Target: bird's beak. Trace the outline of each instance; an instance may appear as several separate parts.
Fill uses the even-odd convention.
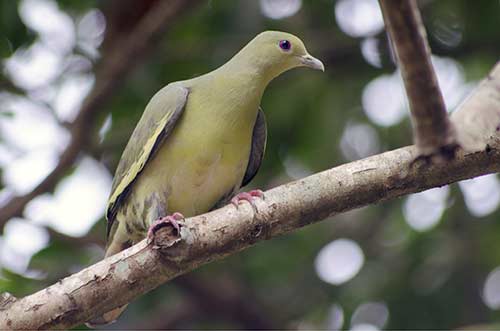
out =
[[[324,65],[321,61],[314,57],[308,54],[305,55],[300,57],[300,62],[305,66],[313,69],[320,70],[324,72],[325,70]]]

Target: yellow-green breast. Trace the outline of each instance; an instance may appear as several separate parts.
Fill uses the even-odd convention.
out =
[[[250,152],[252,132],[263,90],[257,87],[251,88],[250,77],[241,74],[236,77],[215,74],[179,83],[189,89],[189,93],[184,113],[170,136],[151,161],[150,160],[134,185],[132,195],[138,201],[131,201],[136,205],[142,205],[142,200],[154,192],[167,196],[165,208],[168,213],[179,212],[188,217],[208,211],[224,196],[239,188],[247,166]],[[247,85],[242,90],[241,85]]]

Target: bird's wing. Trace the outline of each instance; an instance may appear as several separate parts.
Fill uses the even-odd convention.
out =
[[[185,87],[176,84],[174,85],[170,84],[165,87],[155,94],[147,106],[132,135],[123,153],[114,178],[106,212],[106,216],[108,221],[107,228],[107,232],[108,238],[117,212],[127,195],[136,179],[148,162],[171,133],[175,125],[182,114],[185,107],[189,90]]]
[[[267,135],[267,128],[265,116],[263,110],[259,107],[256,121],[253,129],[252,140],[252,144],[251,149],[250,156],[245,174],[242,183],[242,187],[246,185],[254,178],[260,167],[263,159],[266,147]]]

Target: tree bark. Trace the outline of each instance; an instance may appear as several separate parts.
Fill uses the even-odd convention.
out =
[[[130,301],[164,283],[199,266],[235,253],[251,246],[258,242],[294,231],[304,226],[348,210],[482,175],[500,171],[500,66],[500,62],[491,73],[452,117],[452,121],[461,131],[461,137],[466,144],[467,150],[460,150],[454,158],[446,162],[425,165],[412,162],[418,152],[413,145],[343,165],[270,190],[265,193],[265,200],[256,200],[256,212],[246,203],[237,208],[231,205],[209,213],[186,219],[183,223],[179,234],[169,227],[160,229],[153,244],[142,241],[134,246],[66,278],[47,288],[21,299],[0,299],[0,329],[64,329],[74,327],[94,317]]]
[[[393,45],[398,62],[398,66],[401,72],[409,102],[413,127],[414,140],[419,152],[418,157],[424,157],[439,156],[447,159],[454,156],[458,146],[454,129],[448,117],[444,100],[438,85],[437,77],[432,66],[430,54],[430,48],[427,41],[425,29],[415,0],[379,0],[387,30]]]

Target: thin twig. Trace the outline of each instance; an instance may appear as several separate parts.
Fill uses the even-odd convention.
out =
[[[389,34],[396,53],[400,69],[404,82],[407,95],[409,100],[414,132],[414,140],[419,152],[419,156],[428,157],[435,155],[449,158],[454,156],[458,146],[453,128],[447,116],[446,108],[430,58],[430,48],[427,41],[425,29],[415,0],[379,0],[387,30]]]

